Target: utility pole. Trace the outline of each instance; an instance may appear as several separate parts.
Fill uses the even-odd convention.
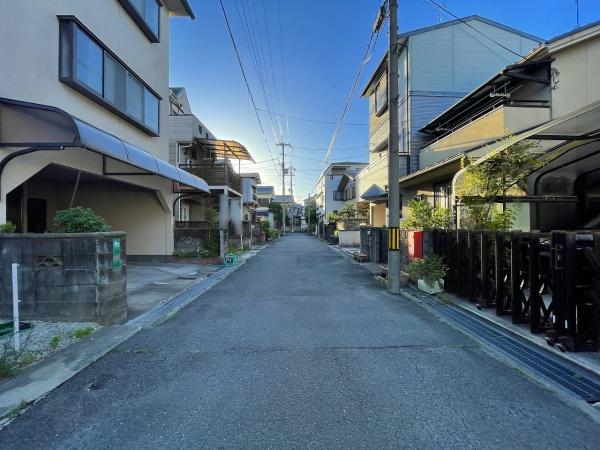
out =
[[[388,85],[389,134],[388,155],[388,242],[388,290],[394,294],[400,294],[400,240],[399,229],[400,203],[399,180],[399,133],[398,110],[398,63],[397,20],[398,0],[389,0],[389,28]]]
[[[276,143],[281,147],[282,157],[282,161],[281,165],[282,171],[282,235],[285,235],[285,223],[286,211],[285,204],[286,206],[285,197],[285,176],[286,172],[285,165],[285,147],[291,145],[281,142]]]
[[[292,198],[291,205],[291,231],[293,234],[294,230],[294,208],[293,187],[293,179],[295,168],[290,166],[289,170],[290,178],[290,194]]]
[[[306,208],[305,209],[305,214],[307,217],[307,233],[310,234],[310,215],[311,199],[311,195],[309,191],[308,200],[308,204]]]

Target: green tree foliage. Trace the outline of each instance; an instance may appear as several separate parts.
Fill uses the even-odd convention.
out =
[[[306,206],[305,210],[305,214],[307,222],[308,223],[312,224],[316,224],[317,220],[316,209],[316,202],[312,199],[309,204],[309,205]]]
[[[403,228],[410,229],[420,229],[445,228],[443,229],[451,228],[452,224],[452,220],[450,210],[446,208],[434,208],[429,202],[421,200],[411,200],[408,205],[410,210],[409,215],[401,224]]]
[[[0,233],[15,233],[16,229],[16,227],[12,222],[8,221],[8,222],[1,224],[0,225]]]
[[[357,210],[356,209],[353,205],[352,203],[346,203],[338,212],[338,217],[342,220],[346,220],[351,218],[355,218],[357,214]]]
[[[268,205],[269,211],[273,212],[273,214],[275,221],[276,228],[281,228],[282,224],[282,208],[281,204],[272,202]]]
[[[53,220],[58,232],[67,233],[105,232],[109,231],[110,227],[105,222],[103,218],[93,212],[93,210],[89,208],[79,207],[74,207],[65,210],[61,210],[56,212]]]
[[[457,189],[457,195],[465,209],[464,220],[465,228],[476,229],[509,230],[512,226],[516,217],[517,207],[506,209],[505,201],[506,195],[524,195],[527,181],[525,174],[533,171],[541,166],[539,144],[533,141],[525,140],[517,141],[514,136],[507,132],[500,142],[500,145],[508,145],[504,150],[475,164],[476,159],[469,159],[467,168]]]
[[[447,269],[441,257],[437,256],[428,257],[415,259],[408,264],[406,268],[409,275],[413,280],[423,279],[425,283],[431,287],[435,284],[435,282],[445,277]]]

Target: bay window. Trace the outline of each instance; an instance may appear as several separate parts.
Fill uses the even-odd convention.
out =
[[[159,106],[161,97],[145,83],[82,25],[75,18],[70,17],[60,17],[60,55],[59,80],[120,116],[152,136],[159,136]]]

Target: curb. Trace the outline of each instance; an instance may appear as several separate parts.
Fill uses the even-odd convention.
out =
[[[0,430],[7,425],[32,404],[36,403],[48,394],[90,365],[139,332],[159,320],[166,320],[245,264],[249,260],[266,248],[270,244],[265,244],[252,255],[244,258],[236,266],[228,267],[226,271],[221,273],[221,269],[174,295],[180,295],[198,284],[216,275],[217,279],[200,292],[194,294],[190,300],[166,311],[163,315],[156,317],[151,321],[142,325],[135,324],[130,321],[122,325],[107,326],[88,337],[76,342],[53,354],[38,363],[26,368],[15,377],[4,381],[0,385]],[[162,306],[174,297],[171,297],[155,306]]]

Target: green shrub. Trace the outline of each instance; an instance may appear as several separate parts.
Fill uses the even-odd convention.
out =
[[[21,355],[18,360],[18,365],[20,368],[25,367],[31,364],[36,361],[36,357],[33,353],[26,351],[21,354]]]
[[[9,221],[0,225],[0,233],[15,233],[16,229],[16,227],[13,223]]]
[[[446,274],[447,268],[441,257],[436,256],[415,259],[408,264],[406,268],[408,275],[414,280],[423,279],[427,285],[432,286],[440,279],[444,278]]]
[[[92,209],[81,207],[76,207],[65,210],[56,211],[54,218],[54,223],[58,232],[67,233],[107,232],[111,229],[105,222],[103,218],[94,213]]]
[[[48,345],[52,350],[56,350],[60,344],[61,340],[61,336],[59,335],[54,335],[50,340]]]
[[[435,228],[451,228],[452,222],[451,213],[449,209],[445,208],[434,208],[429,202],[421,200],[411,200],[408,205],[409,209],[408,217],[403,221],[401,223],[402,228],[409,229],[426,229],[424,230]]]
[[[73,331],[72,334],[74,338],[80,339],[84,337],[89,336],[94,331],[94,327],[87,327],[79,328]]]

